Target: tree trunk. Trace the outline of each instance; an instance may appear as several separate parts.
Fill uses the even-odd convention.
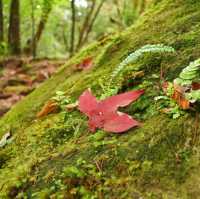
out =
[[[47,22],[50,11],[50,9],[42,18],[39,23],[36,33],[34,38],[36,42],[35,47],[36,49],[37,47],[38,43],[40,40],[43,32],[45,28],[45,26]]]
[[[76,49],[77,51],[80,47],[82,43],[84,36],[85,32],[86,32],[89,25],[89,23],[91,19],[93,12],[95,8],[96,2],[96,0],[94,0],[92,3],[92,4],[89,11],[88,12],[85,18],[82,26],[80,31],[78,44],[77,45]]]
[[[13,0],[11,1],[10,12],[9,26],[8,35],[8,42],[11,55],[19,55],[21,51],[20,48],[20,0]]]
[[[120,5],[118,0],[114,0],[114,4],[115,4],[118,17],[121,23],[121,27],[123,27],[123,17],[122,12],[120,8]],[[124,1],[124,3],[125,3],[125,2]]]
[[[70,48],[70,55],[71,57],[74,53],[75,39],[75,34],[76,18],[76,11],[75,4],[75,0],[72,0],[71,3],[71,11],[72,15],[71,20],[71,33]]]
[[[35,37],[35,21],[34,6],[34,0],[31,0],[31,14],[32,28],[32,51],[31,49],[32,53],[32,56],[35,60],[36,56],[36,43],[34,35]]]
[[[36,56],[36,52],[38,45],[38,44],[42,36],[42,34],[45,29],[46,24],[48,20],[50,12],[51,12],[52,7],[52,3],[46,0],[44,0],[43,10],[42,11],[42,15],[37,28],[36,32],[32,38],[27,41],[27,45],[24,49],[24,53],[27,55],[35,54]],[[33,14],[32,16],[32,21],[33,19]]]
[[[147,3],[146,0],[140,0],[139,10],[139,14],[142,14],[144,11]]]
[[[2,0],[0,0],[0,43],[4,41],[4,30],[3,15],[3,4]]]
[[[99,14],[102,7],[105,2],[105,0],[101,0],[101,1],[94,14],[93,17],[92,17],[90,22],[86,30],[85,36],[84,37],[81,43],[80,42],[80,47],[84,45],[87,41],[90,33],[92,30],[94,24]]]

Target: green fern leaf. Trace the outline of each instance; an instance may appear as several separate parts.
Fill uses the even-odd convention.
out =
[[[196,61],[190,63],[186,68],[184,68],[177,79],[175,79],[175,83],[182,86],[189,85],[197,78],[198,78],[200,69],[200,59],[199,59],[195,60]]]
[[[171,46],[166,46],[162,44],[158,44],[156,45],[146,45],[132,53],[122,61],[114,71],[112,75],[111,79],[114,79],[124,68],[125,67],[129,64],[131,64],[137,61],[138,59],[139,58],[146,53],[162,53],[164,52],[173,53],[175,52],[174,48],[170,47]]]

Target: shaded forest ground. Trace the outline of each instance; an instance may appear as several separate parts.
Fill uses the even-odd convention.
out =
[[[52,75],[57,69],[57,68],[65,63],[65,60],[56,60],[44,59],[34,60],[26,58],[22,59],[10,58],[4,58],[0,63],[0,117],[4,115],[13,105],[22,99],[36,88],[44,81],[52,76]]]

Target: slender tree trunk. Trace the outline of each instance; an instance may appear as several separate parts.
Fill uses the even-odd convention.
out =
[[[145,10],[147,1],[146,3],[146,0],[140,0],[139,10],[139,14],[142,14]]]
[[[89,34],[90,33],[92,29],[96,19],[97,19],[98,15],[99,14],[102,7],[105,2],[105,0],[102,0],[97,9],[95,13],[94,14],[93,18],[92,18],[90,23],[88,27],[84,38],[81,44],[81,46],[87,42]]]
[[[139,0],[133,0],[133,7],[136,9],[138,9]]]
[[[62,33],[63,37],[63,41],[65,45],[65,50],[68,51],[69,50],[69,46],[68,33],[66,36],[66,32],[64,28],[63,27]]]
[[[35,60],[36,54],[36,44],[34,34],[35,36],[35,22],[34,7],[34,0],[31,0],[31,9],[32,7],[31,12],[32,27],[32,55]]]
[[[13,55],[19,55],[21,51],[20,48],[20,10],[20,0],[13,0],[11,1],[10,12],[9,26],[8,37],[8,41],[10,52]]]
[[[4,41],[4,30],[3,15],[3,4],[2,0],[0,0],[0,43]]]
[[[74,53],[75,38],[75,34],[76,18],[76,11],[75,4],[75,0],[71,0],[71,10],[72,14],[71,23],[71,33],[70,48],[70,55],[71,57]]]
[[[35,34],[34,38],[36,42],[36,47],[38,43],[40,41],[42,34],[45,28],[45,26],[48,20],[48,15],[49,17],[50,9],[42,18],[39,23],[36,34]]]
[[[141,15],[144,11],[146,7],[147,1],[145,0],[133,0],[133,6],[135,10],[136,10],[138,15]],[[149,1],[150,3],[150,0]]]
[[[37,47],[40,40],[43,32],[45,28],[46,24],[48,20],[48,19],[51,9],[49,9],[42,17],[40,21],[36,32],[31,42],[31,43],[35,43],[34,46],[34,47],[33,51],[36,52]]]
[[[123,26],[123,18],[122,13],[120,7],[119,2],[120,1],[116,0],[114,2],[116,6],[117,14],[121,22],[121,26]],[[124,1],[124,3],[125,3],[125,2]]]
[[[38,44],[41,38],[42,34],[45,29],[46,24],[48,20],[50,12],[51,12],[52,7],[51,2],[44,0],[43,10],[42,11],[42,15],[37,28],[36,33],[35,32],[33,37],[33,31],[32,34],[32,38],[27,41],[27,45],[24,50],[25,54],[29,55],[34,54],[34,56],[36,56],[36,52]],[[34,15],[32,12],[32,26],[36,26],[34,25]],[[34,32],[36,31],[34,30],[33,30]]]
[[[86,32],[89,25],[89,23],[91,19],[93,12],[95,8],[96,2],[96,0],[93,0],[92,4],[89,11],[86,16],[80,31],[79,38],[79,39],[76,50],[78,50],[80,47],[84,37],[85,32]]]

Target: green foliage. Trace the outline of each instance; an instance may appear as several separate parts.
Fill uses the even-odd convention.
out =
[[[32,9],[33,9],[34,21],[34,32],[37,32],[39,23],[42,18],[46,20],[47,13],[49,13],[47,23],[45,24],[45,28],[41,38],[38,44],[37,53],[37,57],[42,57],[65,58],[69,50],[70,37],[71,21],[71,15],[70,0],[33,0],[33,8],[30,1],[24,0],[20,0],[20,17],[21,22],[20,26],[21,30],[21,45],[22,49],[27,46],[32,38],[32,25],[33,21],[32,14]],[[102,38],[106,35],[110,33],[115,33],[119,27],[117,22],[121,20],[117,13],[117,10],[112,1],[105,1],[104,5],[96,20],[91,33],[86,44],[91,42],[99,38]],[[82,1],[76,1],[76,27],[75,40],[78,41],[81,29],[87,15],[90,11],[91,6],[93,1],[89,0],[84,0]],[[130,2],[132,0],[120,0],[120,6],[124,8],[121,10],[123,24],[126,26],[122,27],[120,25],[120,30],[125,27],[133,24],[138,17],[135,11],[135,9]],[[10,0],[5,0],[7,1],[3,1],[4,7],[4,15],[5,33],[8,33],[9,21]],[[113,23],[110,19],[112,18],[117,20]],[[99,4],[102,0],[97,0],[96,3]],[[106,12],[108,8],[110,12]]]
[[[193,90],[189,93],[186,93],[186,98],[191,101],[193,102],[194,101],[199,101],[200,99],[200,90]]]
[[[172,96],[174,92],[174,88],[173,84],[169,82],[168,85],[166,92],[167,96],[170,97]]]
[[[62,144],[67,140],[71,138],[73,135],[73,129],[69,126],[65,125],[67,126],[61,127],[63,128],[59,127],[51,128],[46,131],[44,136],[46,141],[46,142],[50,143],[54,146],[56,146]]]
[[[158,107],[157,107],[161,112],[162,110],[172,118],[175,119],[179,118],[179,117],[184,115],[185,113],[184,111],[180,109],[180,108],[177,104],[171,97],[171,95],[169,96],[158,96],[153,99],[157,102]],[[172,92],[170,91],[169,91],[170,93]]]
[[[168,114],[174,119],[176,119],[184,115],[185,114],[184,111],[183,112],[177,104],[175,106],[173,102],[172,104],[171,102],[172,106],[169,110],[170,111],[166,113]]]
[[[135,63],[140,57],[147,53],[173,53],[175,52],[174,48],[167,46],[166,46],[162,44],[157,44],[155,45],[146,45],[132,53],[121,62],[114,71],[112,75],[112,79],[118,76],[120,73],[127,65]]]
[[[185,114],[186,113],[182,110],[180,108],[177,104],[176,101],[170,96],[173,96],[174,92],[174,87],[172,83],[168,82],[168,86],[165,95],[158,96],[154,98],[158,105],[158,109],[160,110],[164,110],[164,112],[174,119],[176,119]]]
[[[73,177],[76,178],[74,177],[81,178],[85,176],[84,170],[83,172],[82,170],[77,168],[78,167],[72,166],[64,168],[63,173],[64,176],[67,177]]]
[[[8,48],[6,42],[1,42],[0,45],[0,57],[3,56],[7,55],[8,51]]]
[[[196,61],[190,63],[186,68],[184,68],[177,79],[175,79],[175,83],[182,86],[189,85],[191,85],[192,81],[193,81],[200,77],[199,73],[200,71],[200,59],[199,59],[195,60]]]
[[[132,0],[128,0],[124,2],[124,7],[122,15],[123,17],[123,21],[126,27],[127,25],[127,27],[134,23],[134,21],[138,18],[139,14],[136,9],[132,2],[130,1]]]
[[[70,103],[70,99],[65,96],[65,92],[61,91],[57,91],[55,96],[51,98],[57,102],[62,110],[65,109],[65,106]]]
[[[102,90],[102,95],[101,93],[100,99],[105,99],[107,97],[117,94],[120,87],[120,85],[118,85],[115,81],[115,84],[105,84],[105,80],[103,79],[99,79],[99,82],[98,82]]]
[[[110,81],[106,85],[105,87],[103,83],[102,82],[103,80],[99,82],[100,85],[103,91],[103,94],[101,95],[101,99],[103,99],[107,97],[112,95],[117,94],[121,86],[123,79],[127,78],[126,75],[123,78],[122,75],[122,71],[123,73],[126,69],[127,71],[128,72],[133,70],[130,66],[127,70],[127,68],[125,68],[131,64],[133,64],[140,58],[145,54],[152,53],[173,53],[175,52],[174,48],[170,47],[171,46],[166,46],[162,44],[157,44],[155,45],[146,45],[132,53],[121,62],[116,68],[111,75]],[[139,69],[135,68],[136,71]],[[147,84],[149,83],[148,81]]]

